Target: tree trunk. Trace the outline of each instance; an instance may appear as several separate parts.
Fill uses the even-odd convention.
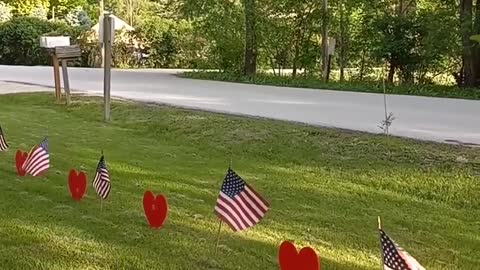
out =
[[[359,77],[360,81],[362,81],[364,76],[365,70],[365,59],[366,55],[365,57],[366,52],[364,47],[362,51],[361,62],[360,66]]]
[[[345,67],[345,57],[346,33],[346,29],[344,18],[344,7],[343,0],[341,0],[340,3],[340,54],[340,82],[343,82],[345,79],[344,71]]]
[[[248,76],[253,76],[256,74],[257,62],[257,54],[256,33],[255,26],[256,22],[255,13],[255,0],[244,0],[245,24],[245,49],[244,74]]]
[[[396,68],[395,64],[391,63],[390,64],[388,76],[387,82],[390,84],[394,84],[393,83],[395,72],[395,68]]]
[[[329,55],[328,54],[328,2],[327,0],[323,0],[323,13],[322,34],[322,42],[323,60],[322,64],[323,72],[323,78],[325,82],[327,82],[329,77],[328,70]]]
[[[463,51],[462,55],[462,59],[464,67],[464,87],[473,87],[475,84],[475,78],[474,61],[472,53],[472,43],[470,39],[472,35],[473,22],[472,19],[472,12],[473,0],[460,0],[460,13],[461,31]]]
[[[297,65],[299,53],[299,47],[298,42],[295,42],[295,46],[294,55],[292,66],[292,77],[294,77],[295,79],[297,72]]]
[[[476,43],[474,44],[473,51],[474,72],[475,81],[474,83],[476,87],[480,87],[480,44]],[[473,33],[476,34],[480,34],[480,0],[476,0],[475,15],[474,28]]]

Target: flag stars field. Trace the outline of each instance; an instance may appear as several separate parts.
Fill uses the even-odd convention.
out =
[[[0,123],[8,149],[0,154],[0,269],[167,269],[278,269],[277,257],[279,244],[292,239],[297,247],[311,246],[321,257],[322,269],[373,270],[384,264],[391,269],[478,269],[480,258],[478,233],[480,229],[480,190],[478,170],[480,162],[480,149],[460,147],[311,127],[274,121],[251,119],[124,102],[113,102],[114,121],[108,125],[102,122],[100,98],[74,97],[70,107],[52,103],[51,94],[22,94],[18,95],[0,95]],[[36,178],[27,175],[19,181],[12,163],[16,150],[29,151],[32,144],[49,154],[49,171]],[[168,220],[162,230],[151,230],[143,217],[142,198],[146,189],[167,195],[170,209]],[[87,196],[80,202],[72,201],[66,181],[70,168],[80,166],[88,173]],[[221,227],[218,254],[213,255],[220,215],[228,226]],[[384,238],[375,226],[378,214],[383,218]],[[40,140],[46,135],[44,123],[48,123],[48,147]],[[98,160],[100,148],[105,152],[104,163]],[[102,206],[97,191],[107,199]],[[235,165],[226,171],[231,156]]]

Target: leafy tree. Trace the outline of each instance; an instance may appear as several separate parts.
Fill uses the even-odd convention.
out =
[[[471,35],[480,34],[480,0],[329,0],[328,14],[322,13],[322,1],[310,0],[105,0],[106,8],[135,27],[139,31],[125,35],[126,39],[118,49],[124,55],[116,62],[123,66],[174,67],[192,67],[217,68],[225,72],[252,75],[259,70],[272,69],[276,75],[282,74],[282,70],[292,69],[292,76],[320,77],[323,52],[321,47],[323,19],[328,18],[328,36],[335,38],[337,46],[332,63],[332,69],[340,69],[339,80],[380,80],[379,68],[387,62],[389,66],[388,81],[393,82],[398,78],[405,83],[431,84],[442,78],[447,84],[450,79],[446,75],[455,73],[458,83],[467,86],[480,86],[480,44],[469,39]],[[99,17],[99,0],[0,0],[12,5],[14,15],[38,15],[45,19],[45,13],[36,7],[48,8],[51,14],[73,26],[70,30],[72,37],[76,37],[83,26],[83,30]],[[129,54],[136,54],[140,49],[151,57],[141,63],[136,59],[130,58]],[[0,21],[10,19],[9,11],[0,5]],[[88,45],[97,53],[98,47],[97,43]]]
[[[30,15],[31,16],[37,18],[46,20],[48,15],[48,12],[46,8],[42,6],[39,6],[35,7]]]
[[[69,13],[73,12],[79,8],[83,8],[87,6],[89,4],[87,0],[50,0],[50,12],[54,13],[56,18],[62,18],[66,17]],[[91,1],[90,5],[98,10],[98,1]]]
[[[44,8],[44,9],[48,10],[49,6],[49,0],[20,0],[22,1],[14,0],[5,0],[6,3],[13,7],[15,15],[16,14],[21,15],[25,15],[29,16],[33,14],[40,7]]]
[[[422,36],[426,34],[424,28],[417,22],[415,17],[411,16],[392,16],[386,15],[378,21],[377,26],[381,37],[377,46],[377,55],[389,62],[390,70],[388,76],[388,82],[393,83],[394,74],[396,70],[400,70],[402,79],[403,81],[411,83],[413,82],[413,74],[421,60],[419,52],[420,40]]]
[[[93,25],[86,11],[84,11],[82,7],[77,7],[77,8],[69,12],[65,17],[65,21],[70,25],[76,27],[89,28]]]

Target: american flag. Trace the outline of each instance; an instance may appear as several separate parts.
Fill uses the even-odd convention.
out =
[[[49,162],[48,143],[48,139],[46,138],[37,146],[33,147],[28,156],[25,162],[22,167],[26,173],[33,176],[37,176],[45,172],[49,169]]]
[[[95,177],[93,181],[93,186],[97,193],[99,197],[103,198],[101,199],[106,199],[109,195],[111,188],[110,177],[105,161],[104,156],[102,156],[98,164]]]
[[[425,270],[425,268],[418,263],[416,259],[411,256],[391,239],[381,228],[380,230],[380,235],[382,250],[384,265],[384,270]]]
[[[1,127],[0,128],[0,152],[5,151],[8,149],[8,145],[6,141]]]
[[[215,213],[235,231],[241,231],[254,226],[264,217],[269,208],[269,204],[250,186],[239,176],[231,169],[229,168],[228,172],[225,177],[215,208]]]

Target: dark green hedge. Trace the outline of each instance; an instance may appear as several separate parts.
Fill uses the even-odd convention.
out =
[[[50,59],[40,47],[40,38],[42,35],[55,33],[56,34],[68,34],[71,30],[68,26],[62,23],[52,22],[37,18],[31,17],[16,17],[6,22],[0,24],[0,64],[13,65],[45,65],[49,63]]]

